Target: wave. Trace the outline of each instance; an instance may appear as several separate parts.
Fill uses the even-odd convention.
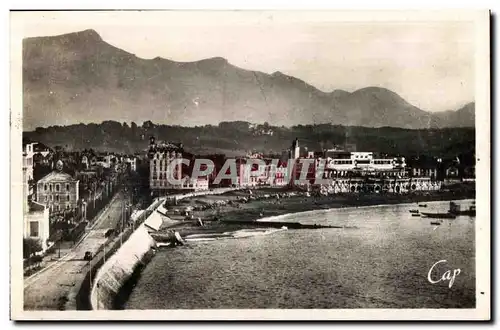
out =
[[[230,232],[219,233],[209,234],[195,234],[186,236],[184,239],[189,242],[195,242],[212,241],[224,239],[232,239],[250,237],[265,235],[273,234],[279,232],[287,230],[285,226],[284,228],[256,229],[243,229]]]
[[[302,218],[306,216],[316,216],[340,211],[357,210],[361,209],[382,208],[386,207],[407,206],[412,206],[418,203],[416,202],[406,202],[402,203],[386,204],[366,205],[360,206],[338,207],[331,208],[325,209],[320,209],[305,211],[288,213],[276,216],[264,217],[255,221],[262,222],[283,222],[289,218]],[[442,203],[448,203],[452,200],[445,201],[440,200],[436,201],[418,202],[419,203],[433,204]],[[476,199],[464,199],[460,202],[468,202],[473,201]],[[297,223],[299,220],[297,219]]]
[[[201,237],[199,238],[186,238],[184,239],[188,242],[198,242],[213,241],[218,240],[218,238],[212,237]]]
[[[244,229],[233,232],[232,234],[234,238],[251,237],[256,236],[273,234],[279,232],[287,230],[286,228],[282,228],[280,229]]]

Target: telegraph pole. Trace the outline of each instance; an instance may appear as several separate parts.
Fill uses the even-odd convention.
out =
[[[62,235],[60,231],[59,230],[59,234],[61,234],[59,238],[58,236],[58,257],[60,260],[61,256],[61,245]]]
[[[123,232],[123,202],[121,206],[120,222],[121,226],[120,224],[120,246],[122,246]]]
[[[90,269],[89,274],[89,290],[91,293],[92,287],[92,259],[90,259],[89,264]]]

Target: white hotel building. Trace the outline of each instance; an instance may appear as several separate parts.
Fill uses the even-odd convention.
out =
[[[208,177],[195,179],[189,177],[183,173],[183,167],[180,163],[176,166],[172,166],[171,162],[176,159],[183,159],[183,148],[182,143],[156,142],[154,137],[151,137],[148,154],[150,161],[150,189],[161,195],[163,195],[169,191],[176,190],[188,190],[193,191],[208,190],[209,186]],[[183,181],[179,184],[173,184],[171,178]]]
[[[167,178],[182,179],[182,166],[175,167],[169,166],[171,161],[175,159],[182,159],[182,144],[164,143],[156,143],[155,138],[151,136],[148,154],[150,161],[150,189],[157,191],[163,191],[175,189],[182,189],[182,185],[175,185],[170,182],[173,181]]]
[[[325,158],[326,162],[325,167],[325,177],[340,177],[345,176],[349,173],[356,172],[360,174],[382,174],[388,176],[405,176],[406,163],[404,157],[394,158],[376,158],[373,152],[349,152],[333,150],[329,150],[325,152]]]

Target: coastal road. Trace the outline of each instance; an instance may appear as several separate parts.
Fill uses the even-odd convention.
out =
[[[98,216],[93,226],[80,242],[74,247],[70,253],[40,272],[24,280],[24,310],[58,310],[64,305],[65,299],[72,287],[84,278],[89,267],[89,261],[82,260],[86,251],[90,251],[94,254],[106,242],[105,233],[108,229],[115,228],[117,224],[121,219],[122,207],[127,198],[122,192],[118,192],[115,196],[105,208]]]

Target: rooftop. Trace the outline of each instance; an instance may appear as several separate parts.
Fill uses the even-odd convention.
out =
[[[72,176],[66,173],[57,171],[53,171],[38,181],[41,182],[58,182],[77,181]]]
[[[46,207],[42,204],[32,201],[30,201],[29,204],[29,212],[44,212]]]

